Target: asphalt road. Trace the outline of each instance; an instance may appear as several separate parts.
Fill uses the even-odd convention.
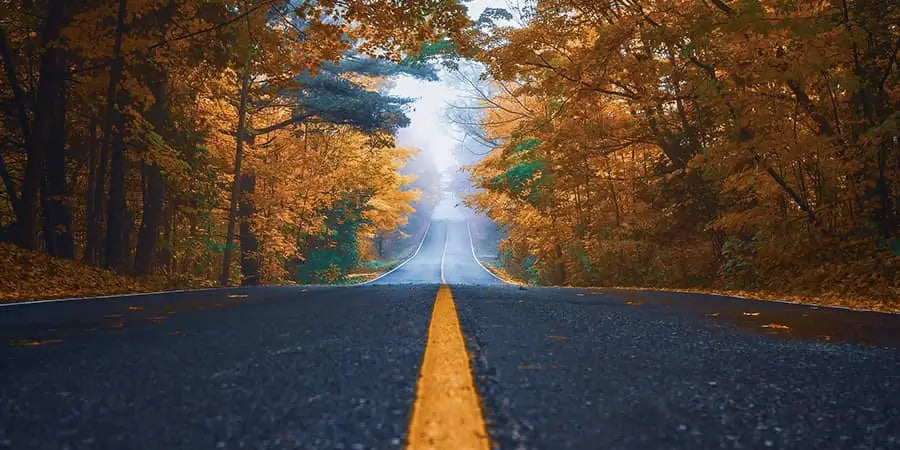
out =
[[[698,295],[600,290],[525,288],[504,284],[485,271],[474,258],[465,221],[437,217],[414,259],[371,284],[349,287],[273,287],[217,290],[0,307],[0,390],[0,448],[349,448],[400,448],[406,442],[432,307],[443,276],[452,292],[491,445],[508,448],[900,448],[900,316]]]

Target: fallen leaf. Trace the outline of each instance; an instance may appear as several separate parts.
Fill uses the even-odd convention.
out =
[[[64,341],[60,339],[47,339],[45,340],[18,340],[10,341],[9,345],[11,346],[34,347],[59,343]]]

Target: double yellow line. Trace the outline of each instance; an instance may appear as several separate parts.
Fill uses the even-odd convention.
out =
[[[489,449],[489,441],[456,309],[449,286],[441,284],[434,303],[423,360],[420,371],[406,445],[407,449]]]

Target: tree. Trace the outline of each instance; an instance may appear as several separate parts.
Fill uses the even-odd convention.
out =
[[[4,68],[0,83],[0,173],[4,202],[0,207],[0,237],[54,254],[142,275],[160,273],[178,282],[214,279],[224,271],[230,278],[231,264],[224,261],[234,245],[228,231],[230,206],[232,230],[239,230],[242,272],[246,282],[283,280],[295,258],[302,258],[299,236],[315,226],[323,211],[331,209],[361,216],[342,246],[361,247],[385,226],[401,226],[415,193],[403,187],[409,180],[395,173],[409,156],[393,147],[392,131],[408,123],[404,110],[407,101],[378,92],[386,77],[401,73],[434,78],[434,71],[426,64],[397,64],[420,50],[425,39],[439,40],[457,33],[467,23],[463,8],[454,1],[432,0],[408,8],[393,1],[353,2],[142,0],[91,1],[79,3],[49,1],[13,2],[0,23],[0,54]],[[293,178],[308,165],[333,175],[306,185]],[[368,181],[344,177],[363,160],[380,175]],[[289,215],[256,193],[263,190],[291,206]],[[359,208],[339,208],[341,198],[355,198]],[[267,167],[264,162],[283,160],[298,167]],[[321,159],[316,149],[331,148]],[[298,186],[309,195],[296,196]],[[236,150],[243,160],[236,165]]]
[[[497,89],[483,97],[484,126],[495,150],[472,170],[478,185],[485,189],[470,201],[507,228],[506,262],[524,275],[551,282],[690,285],[725,281],[741,287],[767,285],[842,288],[808,268],[808,261],[828,261],[837,273],[873,272],[876,279],[888,281],[897,256],[889,249],[898,231],[895,217],[898,170],[887,163],[897,146],[888,142],[895,134],[898,29],[889,25],[899,10],[886,2],[706,2],[671,0],[636,2],[541,1],[524,27],[487,26],[490,32],[474,36],[478,59],[486,65]],[[881,267],[868,265],[872,253]]]

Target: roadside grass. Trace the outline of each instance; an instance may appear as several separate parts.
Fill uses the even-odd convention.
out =
[[[404,262],[412,258],[422,240],[414,240],[408,249],[395,258],[387,260],[379,260],[369,261],[362,264],[357,268],[357,272],[347,274],[341,279],[334,282],[333,284],[340,285],[349,285],[363,283],[374,279],[392,270]]]
[[[0,303],[9,303],[64,298],[74,298],[163,291],[217,287],[214,281],[181,277],[171,279],[161,275],[142,277],[132,276],[84,264],[78,261],[52,257],[43,252],[24,249],[11,243],[0,243]],[[350,274],[332,283],[336,285],[351,285],[371,280],[397,266],[411,255],[412,251],[400,258],[387,261],[374,261],[362,265],[358,272]],[[278,285],[298,285],[294,282],[285,282]]]
[[[42,252],[27,250],[9,243],[0,243],[0,303],[59,298],[96,296],[213,287],[214,283],[208,280],[186,279],[170,279],[160,276],[134,277],[86,265],[76,261],[51,257]],[[614,286],[565,286],[598,289],[634,290],[704,294],[811,305],[837,307],[859,310],[900,313],[900,296],[894,295],[888,289],[883,297],[857,296],[835,293],[814,294],[772,290],[739,290],[702,287]],[[367,282],[396,267],[411,255],[412,251],[404,257],[388,261],[375,261],[362,265],[358,272],[352,273],[333,284],[346,285]],[[505,271],[496,259],[479,257],[483,265],[500,278],[512,284],[528,285]]]
[[[774,291],[761,290],[757,291],[739,290],[705,289],[622,286],[610,286],[608,287],[591,287],[591,289],[632,290],[685,293],[723,296],[747,299],[815,306],[835,307],[858,311],[870,311],[900,314],[900,299],[882,298],[848,297],[847,295],[830,293],[815,295],[806,295],[794,293],[781,293]]]
[[[84,297],[166,290],[210,287],[211,283],[196,280],[184,279],[172,280],[161,276],[141,277],[134,277],[121,274],[112,271],[86,265],[76,261],[51,257],[43,252],[28,250],[9,243],[0,243],[0,303],[72,297]]]
[[[478,256],[478,260],[483,266],[497,277],[507,283],[522,286],[537,286],[535,284],[518,279],[502,268],[498,258],[494,257]]]
[[[835,307],[861,311],[872,311],[892,313],[900,313],[900,296],[890,289],[886,289],[883,296],[856,296],[839,293],[820,293],[814,294],[763,289],[757,290],[741,290],[708,288],[637,286],[557,286],[571,288],[621,290],[686,293],[721,296],[815,306]],[[504,270],[495,258],[485,258],[480,261],[499,278],[506,280],[513,280],[513,284],[527,285]]]
[[[346,285],[363,283],[374,279],[392,269],[408,258],[408,256],[400,259],[385,261],[374,261],[366,263],[359,268],[360,272],[350,273],[343,278],[334,284]]]

